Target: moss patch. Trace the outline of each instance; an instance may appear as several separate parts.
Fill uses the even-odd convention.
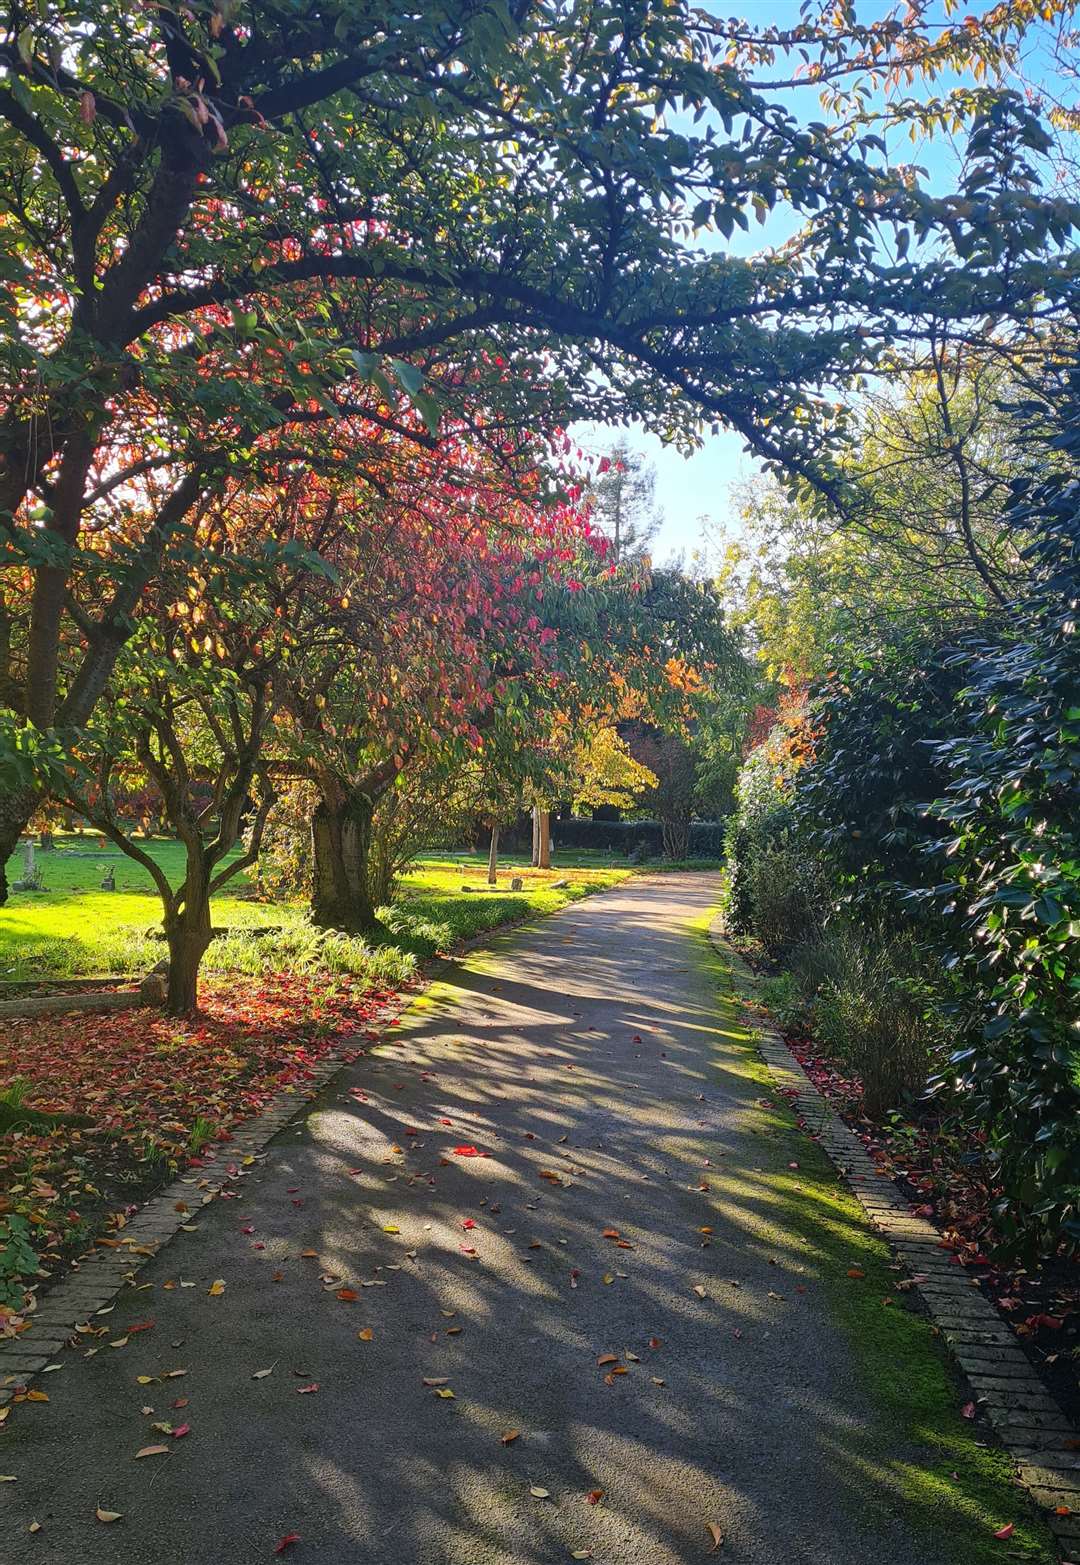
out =
[[[774,1106],[758,1110],[754,1125],[761,1133],[764,1173],[754,1177],[758,1205],[770,1209],[763,1223],[818,1280],[837,1329],[844,1333],[862,1376],[868,1405],[876,1411],[880,1438],[853,1438],[844,1457],[881,1496],[882,1511],[899,1513],[934,1542],[934,1565],[980,1565],[1013,1561],[1052,1565],[1059,1558],[1053,1539],[1013,1477],[1012,1464],[1004,1452],[979,1443],[992,1435],[960,1417],[961,1393],[945,1353],[929,1322],[905,1307],[904,1294],[894,1292],[901,1273],[887,1245],[869,1227],[863,1211],[822,1150],[798,1129],[755,1048],[753,1030],[744,1023],[732,964],[708,940],[708,919],[698,921],[704,958],[717,984],[725,1046],[745,1051],[745,1071]],[[996,1540],[992,1533],[1012,1522],[1015,1530],[1009,1540]]]

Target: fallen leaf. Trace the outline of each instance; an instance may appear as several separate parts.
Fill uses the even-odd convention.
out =
[[[318,1383],[311,1383],[311,1384],[297,1388],[297,1394],[310,1394],[318,1392],[320,1388]]]
[[[973,1420],[976,1416],[976,1405],[972,1400],[963,1405],[960,1411],[962,1417],[969,1420]]]
[[[572,1550],[571,1558],[578,1560],[586,1560],[593,1558],[591,1551],[587,1549]]]
[[[455,1399],[455,1393],[448,1387],[436,1388],[436,1396],[443,1399]]]
[[[614,1240],[620,1238],[620,1232],[613,1228],[607,1228],[602,1231],[602,1237]]]
[[[190,1425],[184,1424],[172,1431],[173,1437],[177,1439],[184,1437],[190,1433]]]
[[[42,1530],[42,1524],[36,1521],[34,1521],[29,1525],[28,1530],[30,1533],[34,1534]]]
[[[153,1383],[154,1377],[146,1375],[140,1375],[136,1377],[137,1384],[146,1385]]]
[[[26,1393],[26,1400],[41,1403],[49,1403],[49,1395],[41,1391],[33,1388]]]
[[[865,1278],[865,1272],[861,1267],[853,1266],[848,1269],[846,1274],[848,1278],[859,1280]]]
[[[538,1486],[531,1486],[529,1492],[532,1497],[543,1499],[550,1498],[550,1492],[545,1488]]]
[[[520,1430],[514,1429],[506,1432],[500,1436],[500,1440],[503,1445],[508,1445],[517,1440],[520,1435]]]
[[[301,1258],[318,1258],[318,1252],[313,1249],[306,1249],[301,1252]]]
[[[274,1372],[272,1367],[253,1372],[251,1379],[252,1378],[257,1379],[266,1378]]]
[[[118,1339],[111,1341],[109,1345],[111,1348],[118,1349],[127,1345],[128,1337],[125,1336]]]
[[[382,1231],[388,1234],[396,1234],[400,1233],[400,1228],[394,1224],[384,1224]]]
[[[292,1545],[301,1541],[300,1534],[293,1532],[283,1536],[274,1548],[274,1554],[281,1554]]]
[[[724,1541],[724,1536],[721,1529],[716,1523],[710,1522],[705,1524],[712,1540],[712,1547],[707,1551],[714,1554],[722,1545]]]
[[[135,1459],[139,1459],[168,1453],[169,1447],[163,1444],[145,1446],[135,1453]]]
[[[346,1302],[355,1302],[359,1296],[357,1292],[351,1288],[343,1288],[337,1291],[336,1296],[339,1301]]]
[[[123,1513],[105,1510],[99,1507],[95,1512],[96,1518],[103,1523],[111,1523],[121,1519]]]
[[[6,1475],[0,1474],[0,1483],[13,1483],[17,1481],[17,1475]]]
[[[699,1298],[707,1298],[707,1289],[702,1285],[694,1285],[692,1290]]]
[[[1009,1523],[993,1533],[993,1537],[997,1540],[1002,1541],[1006,1541],[1012,1537],[1015,1527],[1015,1523]]]
[[[601,1489],[593,1489],[587,1493],[586,1498],[587,1503],[594,1505],[598,1504],[604,1497],[604,1491]]]
[[[598,1357],[596,1362],[599,1367],[607,1364],[613,1364],[618,1362],[618,1355],[611,1353],[607,1353]]]
[[[219,1296],[223,1294],[227,1285],[223,1279],[215,1279],[208,1290],[208,1296]]]

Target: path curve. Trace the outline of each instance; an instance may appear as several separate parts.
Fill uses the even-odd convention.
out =
[[[713,874],[642,878],[494,941],[491,952],[469,958],[390,1030],[392,1041],[350,1067],[248,1173],[237,1198],[217,1201],[149,1263],[115,1306],[94,1357],[66,1350],[62,1371],[45,1377],[50,1403],[16,1407],[0,1460],[17,1481],[0,1490],[8,1545],[35,1519],[42,1531],[17,1544],[18,1558],[53,1565],[256,1565],[294,1532],[287,1559],[344,1565],[546,1565],[585,1550],[609,1565],[680,1565],[706,1556],[717,1528],[720,1559],[751,1565],[949,1565],[955,1554],[881,1477],[924,1457],[881,1426],[851,1347],[825,1307],[813,1256],[778,1229],[762,1180],[793,1147],[762,1127],[760,1078],[717,993],[718,972],[703,934],[718,893]],[[150,1318],[155,1326],[111,1351],[128,1324]],[[191,1430],[178,1439],[152,1429],[162,1420]],[[95,1522],[95,1506],[123,1513],[117,1524]],[[161,1443],[169,1454],[134,1459],[139,1448]],[[183,1377],[137,1383],[182,1367]]]

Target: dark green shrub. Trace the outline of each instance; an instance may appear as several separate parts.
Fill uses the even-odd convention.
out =
[[[803,850],[789,834],[760,848],[751,858],[747,872],[753,931],[770,957],[779,960],[819,931],[825,892],[817,862]]]
[[[928,894],[955,907],[959,928],[950,959],[978,1019],[967,1044],[951,1058],[951,1080],[985,1127],[991,1156],[998,1162],[1005,1195],[996,1215],[1012,1241],[1049,1248],[1063,1237],[1080,1241],[1080,636],[1080,369],[1067,375],[1053,423],[1038,404],[1026,407],[1059,470],[1017,484],[1012,519],[1026,534],[1038,584],[1026,600],[1014,607],[1010,642],[963,649],[969,682],[962,699],[963,731],[937,748],[937,763],[947,768],[950,782],[933,813],[948,831],[938,845],[949,882]]]

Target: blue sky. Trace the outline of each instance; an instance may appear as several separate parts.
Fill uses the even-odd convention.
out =
[[[742,437],[726,431],[706,438],[702,449],[688,458],[636,427],[621,430],[580,423],[570,431],[584,450],[603,452],[620,433],[655,465],[657,502],[665,521],[654,547],[654,557],[661,560],[679,551],[689,556],[702,544],[702,517],[720,525],[725,531],[736,532],[740,524],[731,489],[762,471],[759,463],[743,449]],[[958,163],[958,148],[944,132],[912,144],[905,130],[890,150],[897,162],[923,166],[929,188],[942,190],[952,186]],[[767,244],[781,242],[795,227],[790,214],[778,209],[764,226],[748,236],[737,232],[730,243],[715,235],[702,235],[701,248],[749,253]],[[760,25],[791,25],[799,20],[799,0],[743,0],[737,11]],[[805,119],[820,119],[824,116],[815,90],[808,87],[787,95],[791,109]],[[868,3],[859,5],[859,17],[862,22],[894,11],[892,3]],[[1025,73],[1029,79],[1046,79],[1036,46]],[[977,13],[985,10],[985,0],[963,0],[951,19],[954,24],[967,8]],[[944,93],[960,79],[943,77],[934,84],[934,93]]]

